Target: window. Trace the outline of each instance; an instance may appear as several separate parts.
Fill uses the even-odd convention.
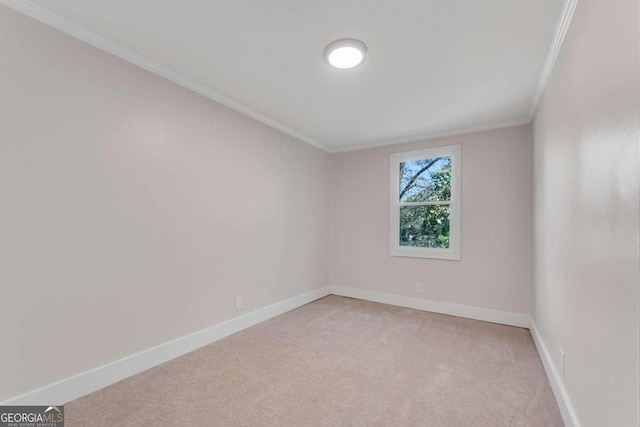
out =
[[[416,151],[392,154],[390,158],[390,255],[397,256],[460,260],[460,145],[452,145]]]

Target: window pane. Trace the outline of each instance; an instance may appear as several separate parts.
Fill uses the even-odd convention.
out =
[[[399,198],[400,202],[448,201],[451,199],[451,157],[439,157],[428,159],[411,161],[400,163],[400,179]]]
[[[400,207],[400,246],[417,247],[442,248],[449,248],[450,220],[450,205],[426,205],[424,206],[406,206]]]

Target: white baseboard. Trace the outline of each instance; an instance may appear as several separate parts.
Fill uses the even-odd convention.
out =
[[[474,307],[428,300],[412,297],[377,292],[348,287],[334,286],[328,286],[330,294],[348,297],[437,313],[450,315],[529,329],[559,407],[563,421],[566,427],[581,427],[562,381],[552,361],[533,320],[528,315]]]
[[[138,353],[60,381],[0,403],[0,405],[40,405],[63,404],[173,359],[202,347],[247,328],[328,295],[330,290],[326,287],[308,292],[205,329]]]
[[[191,334],[43,387],[0,403],[0,405],[40,405],[63,404],[142,372],[274,317],[331,294],[455,316],[519,327],[530,328],[533,339],[545,369],[565,423],[569,427],[580,427],[576,415],[570,403],[567,393],[533,321],[527,315],[434,301],[411,297],[337,286],[330,286],[311,291]]]
[[[530,319],[528,315],[475,307],[435,301],[406,296],[383,293],[348,287],[336,286],[330,286],[328,291],[332,294],[398,306],[449,315],[484,321],[525,328],[528,328],[530,324]]]
[[[549,352],[532,318],[530,320],[530,332],[545,370],[555,397],[559,407],[564,423],[566,427],[581,427],[562,381],[561,377],[552,360]]]

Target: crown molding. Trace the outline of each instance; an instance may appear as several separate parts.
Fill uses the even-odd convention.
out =
[[[43,7],[26,0],[0,0],[1,4],[95,47],[179,85],[227,107],[245,115],[295,138],[325,151],[332,152],[329,147],[304,134],[293,129],[235,100],[192,79],[174,71],[140,54],[126,48],[114,42],[60,16]]]
[[[532,121],[554,66],[579,0],[565,0],[547,56],[526,118],[469,128],[419,134],[400,139],[358,143],[352,146],[339,148],[322,143],[215,90],[155,62],[143,56],[62,17],[28,0],[0,0],[0,4],[8,7],[126,61],[247,116],[297,139],[330,153],[338,153],[419,141],[528,124]]]
[[[572,19],[579,0],[565,0],[556,28],[553,40],[547,53],[546,59],[538,83],[529,111],[530,120],[533,120],[534,117],[550,76],[552,72]]]
[[[401,139],[393,140],[381,141],[374,143],[363,143],[349,147],[334,149],[331,153],[341,153],[366,149],[383,147],[393,145],[431,140],[434,139],[473,133],[501,129],[523,125],[531,123],[531,119],[528,116],[527,118],[510,121],[493,123],[493,124],[467,128],[421,134],[419,134]]]

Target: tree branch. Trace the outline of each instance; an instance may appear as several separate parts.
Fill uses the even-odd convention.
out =
[[[426,165],[422,168],[411,178],[407,184],[400,193],[399,198],[401,200],[405,193],[412,187],[415,182],[420,176],[423,173],[430,168],[434,164],[442,158],[437,158],[432,160]]]

